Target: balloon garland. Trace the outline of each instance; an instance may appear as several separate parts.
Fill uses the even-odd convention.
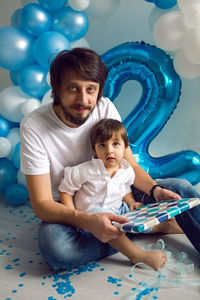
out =
[[[174,67],[177,73],[184,78],[189,79],[195,78],[200,76],[200,5],[200,0],[155,0],[151,1],[145,0],[149,2],[154,2],[155,6],[149,18],[150,28],[152,26],[153,36],[157,46],[166,51],[170,51],[174,58],[173,61]]]
[[[143,89],[142,95],[137,105],[124,120],[124,124],[127,129],[132,150],[139,164],[154,178],[178,177],[188,179],[191,183],[196,184],[200,181],[200,155],[192,151],[183,151],[171,154],[158,158],[153,158],[148,152],[149,144],[161,130],[175,109],[179,99],[181,86],[181,81],[174,69],[172,59],[162,50],[156,47],[143,43],[135,42],[122,44],[111,49],[101,57],[108,68],[108,79],[105,86],[106,94],[112,101],[117,97],[124,83],[129,80],[135,80],[139,81]]]
[[[21,0],[23,7],[16,10],[11,17],[11,26],[8,26],[0,28],[0,67],[10,71],[10,78],[14,85],[3,90],[0,94],[0,110],[1,114],[0,119],[0,193],[5,193],[7,201],[14,205],[20,205],[27,201],[28,195],[26,186],[25,177],[20,170],[20,143],[19,126],[21,121],[24,116],[45,103],[45,99],[49,97],[50,87],[48,77],[49,66],[56,54],[62,50],[77,47],[90,47],[87,41],[84,37],[88,30],[89,26],[88,13],[98,18],[106,18],[113,14],[119,7],[120,0],[57,0]]]

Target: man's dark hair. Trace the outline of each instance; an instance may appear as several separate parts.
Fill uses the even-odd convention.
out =
[[[71,50],[64,50],[59,53],[55,58],[51,64],[50,69],[50,81],[52,89],[52,96],[54,100],[54,105],[59,105],[60,103],[59,93],[63,74],[65,72],[68,70],[72,70],[78,74],[82,78],[85,80],[96,82],[100,84],[99,95],[98,93],[97,102],[103,95],[104,89],[104,85],[107,78],[108,71],[105,65],[102,61],[99,55],[94,51],[90,49],[86,48],[75,48]]]
[[[94,151],[95,147],[95,144],[98,143],[102,143],[109,140],[113,135],[114,134],[120,135],[124,142],[125,146],[125,148],[128,147],[129,143],[129,141],[126,129],[124,125],[119,121],[115,119],[108,118],[104,118],[96,123],[93,127],[91,132],[91,136],[90,136],[92,148]]]

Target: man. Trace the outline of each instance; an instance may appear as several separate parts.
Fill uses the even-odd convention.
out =
[[[67,206],[60,203],[59,199],[58,186],[63,176],[64,167],[79,164],[92,158],[92,150],[90,144],[90,134],[92,126],[102,118],[112,118],[120,120],[119,114],[111,101],[103,97],[103,90],[107,75],[107,70],[97,53],[88,49],[76,48],[70,51],[63,51],[53,61],[50,68],[50,74],[53,100],[53,104],[44,105],[27,116],[21,123],[21,170],[25,173],[31,202],[35,213],[42,221],[39,231],[39,244],[41,253],[47,262],[56,270],[69,269],[88,262],[92,260],[96,260],[114,253],[114,249],[105,242],[118,237],[122,234],[111,222],[114,221],[122,223],[127,221],[125,218],[108,213],[101,213],[93,214],[75,210],[72,202]],[[135,170],[135,181],[133,190],[135,199],[139,201],[145,193],[144,201],[159,201],[163,199],[186,197],[198,197],[190,184],[179,180],[161,180],[160,185],[170,189],[161,188],[136,162],[129,147],[125,152],[125,157]],[[155,230],[167,232],[173,231],[172,227],[167,229],[163,224]]]

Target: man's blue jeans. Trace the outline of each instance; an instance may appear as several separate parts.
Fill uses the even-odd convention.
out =
[[[104,258],[117,252],[116,250],[107,243],[103,243],[96,239],[91,233],[72,226],[59,224],[55,224],[42,222],[39,229],[39,246],[42,255],[48,264],[55,270],[69,270],[84,264]],[[195,248],[200,252],[200,205],[199,205],[175,217],[179,225],[183,230]],[[156,180],[160,185],[179,194],[183,198],[200,198],[200,195],[188,181],[181,179],[173,179],[162,179]],[[142,192],[134,188],[133,189],[133,194],[136,200],[140,202],[143,198],[143,204],[152,203],[153,199],[146,195]],[[135,234],[131,234],[131,238],[132,240]]]

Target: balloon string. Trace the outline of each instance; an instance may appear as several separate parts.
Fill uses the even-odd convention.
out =
[[[156,244],[157,245],[150,244],[145,247],[145,250],[158,251],[158,250],[164,252],[167,256],[167,261],[164,267],[156,271],[151,268],[143,263],[138,263],[133,266],[131,270],[131,277],[136,278],[135,271],[136,273],[136,267],[141,267],[145,269],[149,269],[154,273],[143,282],[139,282],[137,287],[132,289],[132,290],[127,296],[126,300],[132,300],[137,298],[138,299],[145,295],[149,295],[147,299],[152,300],[158,298],[158,293],[160,292],[160,288],[169,288],[185,286],[196,286],[200,285],[200,281],[199,278],[187,278],[187,273],[194,271],[194,263],[190,260],[185,252],[181,252],[172,247],[167,246],[162,239],[159,239]],[[168,270],[178,274],[177,278],[172,278],[166,274]]]

